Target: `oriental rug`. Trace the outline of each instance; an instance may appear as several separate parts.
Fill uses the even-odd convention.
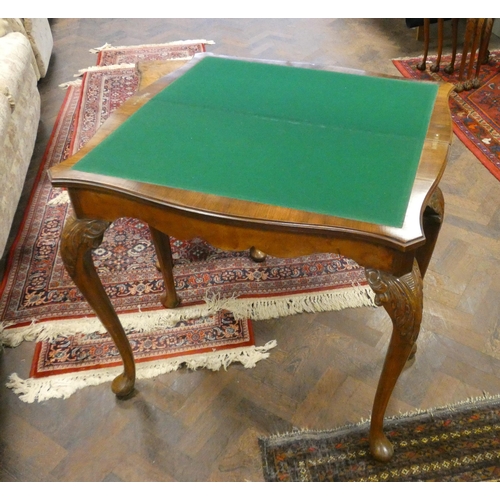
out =
[[[479,88],[459,92],[452,91],[450,98],[450,105],[455,133],[466,146],[496,178],[500,181],[500,50],[493,50],[490,55],[489,62],[481,66],[480,78],[481,84]],[[394,64],[403,76],[412,79],[456,83],[458,82],[458,69],[452,75],[448,75],[442,69],[438,72],[430,72],[430,66],[436,61],[436,56],[428,58],[428,63],[425,71],[420,71],[415,66],[421,62],[421,57],[402,58],[393,60]],[[445,68],[451,60],[451,55],[444,55],[441,60],[440,68]],[[460,67],[461,56],[457,55],[456,68]]]
[[[259,443],[261,451],[264,477],[266,481],[281,482],[477,482],[500,480],[500,395],[457,404],[452,406],[386,419],[384,428],[394,447],[394,454],[390,462],[384,464],[373,459],[369,451],[368,436],[369,422],[329,431],[306,431],[260,439]]]
[[[119,219],[107,230],[102,244],[93,254],[94,262],[104,286],[131,341],[138,364],[139,378],[167,372],[180,366],[221,368],[236,360],[249,367],[269,355],[273,342],[257,347],[254,343],[250,319],[266,319],[305,312],[315,312],[373,305],[373,295],[365,279],[364,270],[353,261],[340,255],[320,254],[301,258],[281,259],[268,256],[263,264],[254,262],[247,252],[228,252],[215,248],[201,239],[186,241],[171,238],[175,284],[183,306],[172,310],[161,308],[160,297],[163,291],[163,279],[155,264],[156,258],[148,227],[137,219]],[[53,397],[67,397],[81,387],[112,379],[121,364],[113,345],[102,326],[66,272],[59,254],[59,244],[62,227],[71,210],[67,193],[59,188],[52,188],[47,176],[47,169],[71,155],[86,143],[112,112],[139,88],[140,75],[134,60],[164,60],[166,50],[187,58],[195,51],[205,50],[205,41],[187,41],[174,44],[120,48],[106,47],[97,50],[99,64],[110,63],[80,71],[77,80],[63,84],[66,95],[45,153],[20,232],[11,250],[4,279],[0,285],[0,343],[13,347],[24,341],[37,341],[30,378],[24,380],[13,373],[8,384],[25,401],[39,401]]]

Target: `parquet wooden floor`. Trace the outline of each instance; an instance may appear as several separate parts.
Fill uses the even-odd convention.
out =
[[[248,371],[234,364],[225,372],[182,371],[138,383],[136,396],[126,401],[116,400],[108,384],[80,391],[68,399],[27,405],[5,387],[6,377],[14,371],[27,378],[34,346],[27,343],[0,355],[0,481],[263,481],[256,437],[298,428],[333,428],[368,417],[390,332],[390,321],[382,309],[358,309],[347,311],[298,316],[253,323],[259,344],[275,338],[279,342],[269,359]],[[500,393],[500,184],[455,137],[448,166],[441,184],[447,204],[445,221],[425,283],[424,317],[416,362],[403,373],[389,405],[388,415],[457,402],[472,397]],[[20,220],[34,176],[65,93],[57,85],[74,79],[75,70],[95,64],[95,55],[88,50],[106,43],[129,45],[198,38],[214,39],[213,53],[323,63],[399,75],[390,59],[421,54],[422,44],[400,19],[53,19],[54,48],[49,74],[39,84],[42,100],[42,115],[36,147],[16,225]],[[500,40],[495,35],[490,46],[499,48]]]

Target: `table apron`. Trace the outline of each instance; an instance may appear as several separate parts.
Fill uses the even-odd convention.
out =
[[[394,248],[374,236],[353,234],[341,229],[313,226],[307,227],[270,221],[247,221],[215,214],[203,214],[178,208],[163,206],[115,193],[105,193],[92,190],[70,188],[69,192],[76,217],[80,219],[114,221],[122,217],[127,217],[139,219],[161,232],[182,240],[199,237],[216,247],[228,251],[240,251],[255,247],[269,255],[282,258],[298,257],[318,253],[330,253],[339,254],[352,259],[362,266],[389,272],[396,276],[404,275],[411,271],[415,254],[415,247],[407,251],[402,251]]]

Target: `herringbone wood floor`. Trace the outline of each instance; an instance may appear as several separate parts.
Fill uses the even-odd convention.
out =
[[[368,417],[390,332],[390,321],[383,310],[357,310],[301,316],[253,323],[259,345],[276,338],[279,343],[270,358],[248,371],[235,364],[225,372],[182,371],[137,383],[137,394],[126,402],[115,399],[108,384],[79,391],[69,399],[29,405],[21,402],[4,384],[9,374],[15,371],[22,377],[28,376],[33,347],[28,342],[0,356],[0,481],[262,481],[257,437],[296,428],[331,428]],[[425,283],[424,315],[417,359],[402,375],[389,405],[388,414],[449,404],[480,395],[500,393],[500,184],[455,137],[442,187],[447,204],[445,221]],[[39,83],[42,100],[42,117],[26,193],[20,206],[18,221],[65,92],[57,86],[72,79],[76,70],[95,64],[95,56],[87,50],[104,44],[129,45],[198,38],[212,39],[217,43],[210,48],[214,53],[334,64],[397,75],[390,58],[420,55],[422,46],[401,19],[189,19],[54,19],[52,25],[55,45],[48,76]],[[493,36],[492,47],[500,47],[500,40]]]

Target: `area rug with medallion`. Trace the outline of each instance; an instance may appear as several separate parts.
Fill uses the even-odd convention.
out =
[[[265,481],[277,482],[498,482],[500,478],[500,396],[492,396],[449,406],[386,419],[384,429],[394,448],[394,455],[388,463],[377,462],[370,454],[368,441],[369,423],[363,423],[330,431],[304,431],[291,434],[259,439]]]
[[[492,50],[490,55],[488,63],[481,66],[479,78],[480,82],[480,87],[458,92],[452,91],[450,98],[450,106],[455,134],[494,176],[500,181],[500,50]],[[436,62],[436,56],[427,57],[427,67],[425,71],[418,70],[416,66],[421,63],[422,57],[401,58],[393,60],[394,65],[404,77],[418,80],[458,83],[458,69],[450,76],[442,70],[449,64],[452,55],[444,55],[441,60],[439,72],[431,72],[430,67]],[[455,69],[460,67],[461,56],[457,55]]]
[[[253,262],[248,252],[228,252],[215,248],[201,239],[186,241],[171,238],[175,284],[183,306],[169,310],[161,307],[160,297],[164,289],[148,227],[137,219],[118,219],[107,230],[102,245],[92,253],[96,269],[127,333],[138,366],[138,378],[148,378],[183,367],[219,370],[237,361],[249,368],[269,355],[276,342],[259,345],[254,338],[251,321],[307,312],[319,312],[354,307],[373,306],[373,295],[365,279],[364,270],[353,261],[340,255],[322,254],[290,259],[267,257],[263,263]],[[44,156],[19,233],[9,254],[6,273],[0,287],[0,343],[13,348],[24,341],[35,342],[31,373],[27,379],[13,373],[7,383],[26,403],[68,397],[80,388],[112,380],[121,369],[121,360],[112,341],[66,272],[59,254],[60,233],[71,210],[67,193],[59,188],[52,188],[46,171],[81,148],[116,108],[137,91],[141,83],[140,62],[187,60],[211,43],[205,40],[189,40],[156,45],[125,47],[104,46],[92,51],[97,54],[96,66],[78,71],[74,79],[61,85],[65,97]]]

